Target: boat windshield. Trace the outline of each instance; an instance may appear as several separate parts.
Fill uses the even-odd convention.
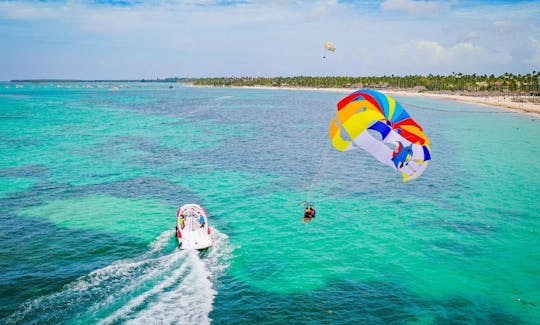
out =
[[[207,222],[205,214],[201,211],[196,209],[190,209],[186,211],[181,211],[181,216],[183,216],[183,225],[180,224],[181,228],[190,231],[195,231],[199,229],[207,229]],[[181,218],[177,221],[180,223]]]

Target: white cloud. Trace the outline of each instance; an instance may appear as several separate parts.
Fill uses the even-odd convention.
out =
[[[379,74],[442,74],[449,73],[453,71],[468,73],[487,73],[496,70],[492,67],[507,66],[512,62],[511,55],[507,52],[498,52],[467,42],[461,42],[450,46],[446,46],[436,41],[424,40],[412,40],[401,43],[388,45],[375,49],[366,49],[360,53],[360,59],[365,66],[377,66],[379,69]]]
[[[51,19],[58,18],[62,14],[58,11],[63,7],[59,5],[50,4],[46,3],[36,3],[14,2],[0,2],[0,17],[9,19],[18,20],[28,20]]]
[[[473,66],[484,60],[492,61],[491,56],[485,48],[475,45],[471,43],[459,43],[450,47],[446,51],[446,62],[442,62],[454,65],[462,64],[466,65]]]
[[[422,62],[425,64],[433,66],[433,65],[440,64],[444,61],[446,54],[446,50],[439,44],[437,42],[421,40],[411,41],[400,46],[398,46],[398,53],[401,52],[401,55],[406,58],[410,62],[416,62],[416,64]]]
[[[487,63],[494,64],[506,64],[508,61],[508,55],[505,53],[492,53],[485,48],[468,42],[462,42],[446,47],[435,41],[416,40],[405,43],[398,47],[400,56],[408,58],[408,64],[433,68],[440,66],[446,66],[456,69],[460,67],[470,69],[482,66]]]
[[[449,10],[453,2],[445,1],[446,2],[438,1],[425,1],[403,0],[386,0],[381,3],[381,9],[385,11],[400,11],[413,14],[430,14],[443,12]]]
[[[532,49],[532,53],[530,57],[526,60],[529,63],[533,65],[533,69],[539,70],[540,66],[540,41],[534,37],[530,37],[529,39],[529,43]]]
[[[141,71],[156,71],[148,77],[177,75],[192,76],[227,75],[364,75],[461,72],[527,72],[532,64],[538,64],[540,31],[537,25],[539,10],[529,6],[510,6],[478,9],[477,15],[469,5],[466,9],[451,1],[436,1],[386,0],[378,5],[371,0],[351,2],[333,1],[268,1],[258,0],[232,5],[214,5],[216,1],[155,1],[117,6],[76,1],[58,2],[4,2],[0,1],[0,51],[4,60],[0,64],[0,79],[16,78],[12,71],[31,71],[32,62],[40,62],[40,67],[59,73],[73,67],[84,58],[84,71],[90,71],[100,78],[115,71],[114,77],[122,78],[121,71],[131,78]],[[338,49],[328,60],[322,61],[323,43],[333,41]],[[408,15],[443,11],[444,15],[428,16],[417,19]]]

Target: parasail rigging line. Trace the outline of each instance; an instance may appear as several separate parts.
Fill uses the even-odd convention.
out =
[[[311,190],[311,189],[313,185],[320,175],[324,167],[326,160],[327,157],[330,150],[331,146],[326,146],[326,148],[321,157],[318,164],[316,172],[313,176],[308,184],[303,187],[307,189],[307,191],[306,200],[303,202],[310,202]]]

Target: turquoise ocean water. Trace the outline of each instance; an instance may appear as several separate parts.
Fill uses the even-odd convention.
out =
[[[107,84],[26,84],[0,83],[0,322],[11,324],[118,324],[122,323],[237,324],[349,324],[353,323],[438,324],[540,324],[540,219],[539,116],[490,107],[413,97],[397,97],[430,137],[433,159],[422,178],[403,184],[399,175],[361,151],[342,153],[332,149],[326,133],[337,103],[346,93],[275,90],[200,88],[178,85],[133,83],[120,85],[116,92]],[[175,211],[181,204],[199,203],[207,209],[216,245],[204,256],[176,249],[174,234]],[[303,208],[300,203],[307,198],[316,204],[318,216],[312,223],[300,223]]]

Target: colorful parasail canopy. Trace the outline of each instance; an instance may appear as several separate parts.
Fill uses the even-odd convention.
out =
[[[390,166],[401,173],[405,182],[409,180],[417,178],[424,172],[431,157],[431,151],[429,145],[429,140],[418,123],[414,121],[403,107],[391,97],[374,90],[365,89],[356,91],[342,99],[337,105],[337,116],[330,122],[329,135],[335,148],[341,151],[347,151],[361,148],[369,153],[379,161]]]

